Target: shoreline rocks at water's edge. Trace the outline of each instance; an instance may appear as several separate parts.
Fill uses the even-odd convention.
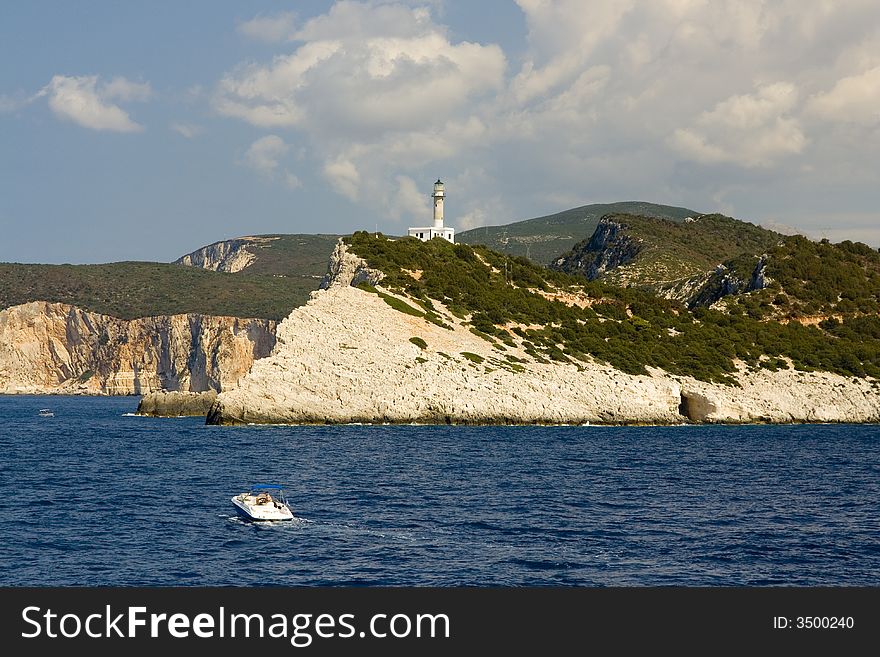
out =
[[[277,343],[270,357],[256,361],[237,387],[221,393],[206,416],[209,424],[279,423],[283,424],[368,423],[490,424],[678,424],[682,422],[737,423],[766,422],[880,422],[880,391],[872,380],[847,378],[832,373],[741,369],[736,377],[740,387],[709,383],[654,370],[647,375],[629,375],[603,364],[537,363],[514,349],[502,354],[450,315],[444,317],[452,331],[396,310],[378,296],[351,286],[362,279],[375,285],[382,276],[340,243],[332,255],[329,279],[305,306],[295,309],[277,328]],[[524,356],[515,367],[505,355]],[[413,337],[425,341],[426,349],[409,340]]]
[[[206,417],[218,394],[212,390],[204,392],[160,391],[149,393],[143,396],[138,405],[136,415],[158,417]]]

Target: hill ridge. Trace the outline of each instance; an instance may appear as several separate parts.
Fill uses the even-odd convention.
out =
[[[639,201],[624,201],[609,203],[589,204],[547,215],[496,226],[485,226],[457,233],[456,239],[459,243],[482,244],[494,250],[516,256],[523,256],[548,266],[558,256],[570,250],[580,241],[592,235],[601,217],[607,214],[624,213],[663,217],[680,221],[700,213],[686,208]]]

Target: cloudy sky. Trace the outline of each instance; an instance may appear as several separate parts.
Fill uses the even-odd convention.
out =
[[[875,0],[598,0],[254,1],[220,0],[139,2],[3,2],[0,15],[0,262],[97,262],[128,259],[169,261],[205,243],[240,235],[285,232],[346,232],[363,228],[397,234],[428,219],[430,186],[438,176],[447,181],[447,218],[458,229],[514,221],[594,202],[644,200],[710,211],[819,237],[880,243],[880,4]]]

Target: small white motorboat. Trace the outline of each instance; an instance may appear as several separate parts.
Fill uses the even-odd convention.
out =
[[[40,409],[38,415],[41,417],[54,417],[54,412],[49,409]]]
[[[259,484],[251,487],[248,492],[244,492],[232,497],[231,500],[238,513],[249,520],[260,521],[279,521],[292,520],[294,515],[285,498],[283,488],[279,485]]]

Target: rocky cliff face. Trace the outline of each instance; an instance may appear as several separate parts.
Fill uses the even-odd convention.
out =
[[[328,264],[328,271],[320,285],[320,289],[326,289],[332,286],[338,287],[355,286],[363,282],[376,286],[385,276],[382,271],[370,268],[364,260],[349,252],[342,239],[339,239],[331,255]]]
[[[593,280],[605,273],[628,263],[635,259],[644,246],[639,241],[626,233],[622,224],[609,217],[603,217],[599,222],[591,238],[575,246],[571,252],[560,257],[553,264],[551,268],[568,273],[585,275],[588,279]]]
[[[723,265],[719,265],[716,269],[694,293],[685,299],[691,307],[710,306],[726,296],[737,294],[743,294],[768,287],[771,280],[766,274],[767,256],[765,255],[758,259],[751,273],[744,275]]]
[[[573,250],[557,259],[550,267],[572,274],[581,274],[592,280],[601,277],[603,281],[619,286],[644,288],[664,297],[678,300],[693,306],[707,306],[726,295],[745,293],[767,287],[766,255],[755,265],[759,255],[778,245],[782,235],[751,224],[720,215],[703,215],[676,222],[656,218],[625,215],[610,215],[602,218],[591,238],[576,245]]]
[[[257,257],[253,251],[274,239],[266,237],[243,237],[215,243],[201,248],[176,260],[174,264],[178,264],[216,271],[234,273],[241,271],[248,267]]]
[[[0,393],[143,394],[154,390],[219,391],[234,387],[256,359],[268,355],[274,345],[275,321],[208,316],[194,314],[150,317],[128,321],[86,311],[70,305],[42,302],[33,302],[0,310]]]
[[[156,417],[174,417],[197,416],[205,417],[216,398],[216,392],[212,390],[205,392],[162,391],[149,393],[142,397],[137,409],[137,414]]]
[[[739,372],[740,388],[708,383],[655,370],[648,376],[629,375],[602,364],[540,363],[530,359],[522,348],[496,349],[435,302],[435,306],[450,330],[394,309],[379,296],[350,286],[353,281],[376,279],[363,261],[340,246],[334,254],[336,272],[305,306],[296,309],[278,326],[276,347],[270,357],[258,361],[235,389],[220,393],[207,418],[215,424],[272,423],[422,422],[427,423],[623,423],[848,421],[880,421],[880,389],[876,382],[822,373],[779,371]]]

